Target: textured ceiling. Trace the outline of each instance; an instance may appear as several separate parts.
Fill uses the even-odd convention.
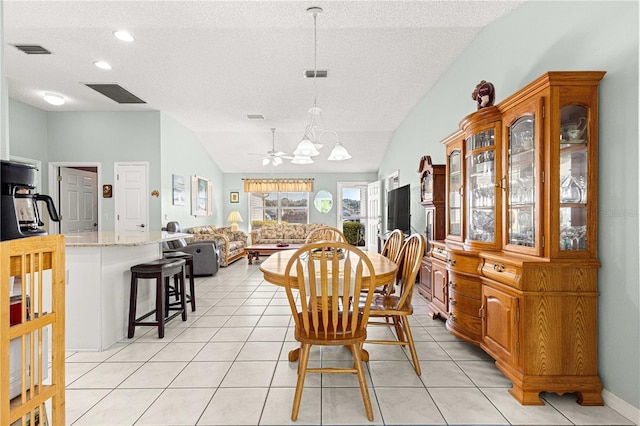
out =
[[[521,1],[79,1],[4,1],[4,62],[10,97],[48,111],[161,111],[193,131],[224,172],[376,172],[392,134],[414,106],[485,26],[516,8]],[[313,17],[305,11],[310,6],[321,6],[325,11],[317,17],[317,67],[330,71],[327,79],[317,79],[317,105],[322,109],[325,124],[339,133],[341,141],[354,158],[339,163],[326,160],[334,141],[327,134],[323,139],[325,147],[312,165],[261,166],[261,154],[271,149],[272,136],[270,128],[275,127],[275,148],[291,154],[302,136],[314,98],[314,81],[303,76],[305,70],[314,68]],[[86,87],[83,83],[117,83],[148,103],[142,105],[120,105]],[[27,55],[14,48],[14,44],[38,44],[51,51],[53,55]],[[47,91],[60,93],[68,99],[63,107],[51,107],[40,96]],[[136,39],[134,43],[124,43],[114,38],[111,32],[126,28]],[[110,72],[97,69],[92,63],[97,60],[107,61],[114,67]],[[264,120],[247,120],[246,114],[263,114]]]

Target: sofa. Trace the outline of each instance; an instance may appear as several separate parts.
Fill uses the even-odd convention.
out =
[[[187,232],[192,235],[189,241],[190,243],[206,241],[214,241],[220,253],[220,266],[225,267],[237,260],[244,257],[248,237],[246,233],[238,230],[234,231],[231,227],[216,227],[212,225],[190,227]]]
[[[308,224],[287,223],[283,224],[264,224],[257,228],[252,229],[251,234],[251,245],[262,244],[276,244],[280,243],[289,244],[304,244],[307,236],[312,230],[325,225],[321,224]]]

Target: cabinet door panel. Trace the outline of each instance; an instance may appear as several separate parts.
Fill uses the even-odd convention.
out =
[[[432,303],[443,313],[448,313],[448,296],[447,273],[446,269],[443,265],[437,264],[435,261],[432,266]]]
[[[491,287],[488,283],[483,280],[483,300],[482,347],[495,357],[509,363],[518,364],[518,310],[519,306],[518,301],[518,297]]]

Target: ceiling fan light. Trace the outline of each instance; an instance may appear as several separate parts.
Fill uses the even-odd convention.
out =
[[[347,160],[353,157],[351,157],[351,156],[343,145],[339,142],[337,142],[328,158],[328,160],[335,161],[340,161]]]
[[[291,161],[291,163],[296,164],[312,164],[313,162],[313,160],[308,156],[302,156],[296,155]]]
[[[264,158],[262,161],[262,165],[265,166],[266,166],[270,163],[270,159],[268,158]]]
[[[275,166],[279,165],[283,163],[283,160],[279,157],[275,156],[272,160],[273,165]]]
[[[319,152],[316,148],[314,144],[308,139],[304,138],[298,145],[296,149],[293,154],[296,156],[308,157],[315,156],[319,155]]]

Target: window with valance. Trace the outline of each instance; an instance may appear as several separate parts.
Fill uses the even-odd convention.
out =
[[[313,178],[294,178],[290,179],[284,178],[244,178],[244,192],[313,192]]]
[[[313,179],[294,179],[267,178],[263,179],[244,179],[244,191],[249,193],[250,206],[250,217],[251,223],[256,222],[268,221],[294,223],[308,223],[309,217],[309,193],[313,191]]]

